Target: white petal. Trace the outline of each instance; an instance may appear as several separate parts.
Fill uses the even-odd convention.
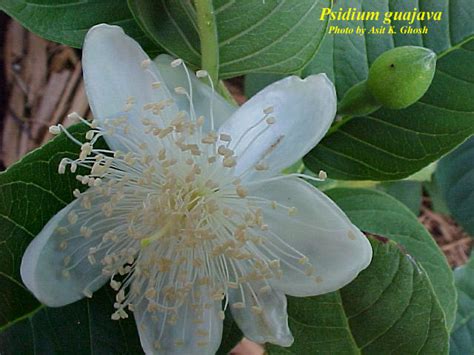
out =
[[[179,355],[183,354],[196,355],[214,355],[220,345],[222,334],[223,322],[219,315],[221,308],[221,302],[210,300],[207,292],[204,288],[200,288],[201,292],[200,296],[189,297],[178,309],[176,316],[173,322],[173,312],[163,312],[159,311],[151,312],[147,310],[148,302],[145,298],[135,307],[134,315],[142,346],[146,354],[154,354]]]
[[[223,124],[220,131],[231,134],[233,141],[230,147],[234,150],[238,158],[235,173],[240,174],[248,170],[252,171],[255,164],[262,160],[268,164],[270,169],[267,173],[257,172],[252,172],[245,178],[249,180],[278,172],[294,163],[318,143],[327,131],[335,116],[337,102],[334,86],[324,74],[317,74],[301,79],[295,76],[287,77],[268,86],[249,100]],[[264,110],[271,107],[273,112],[266,115],[275,119],[275,123],[271,124],[266,123]]]
[[[213,93],[210,86],[200,81],[191,70],[187,69],[191,80],[191,85],[193,97],[193,105],[197,117],[201,116],[205,117],[204,131],[209,131],[211,127],[210,111],[211,97],[213,101],[214,130],[217,130],[237,109],[216,92]],[[165,54],[161,54],[154,60],[165,82],[179,109],[188,112],[190,108],[189,101],[184,95],[178,95],[173,91],[177,87],[183,87],[190,92],[188,79],[184,68],[181,64],[178,68],[172,68],[170,64],[175,58]]]
[[[89,248],[97,245],[105,232],[113,228],[117,220],[111,219],[110,224],[97,209],[85,210],[80,205],[80,199],[76,199],[56,214],[45,226],[29,245],[22,259],[21,270],[22,280],[31,292],[43,303],[49,306],[56,307],[66,305],[82,298],[100,288],[111,277],[102,275],[101,252],[97,256],[97,263],[91,264],[88,258]],[[85,238],[80,232],[81,226],[94,226],[93,233],[89,238]],[[78,215],[77,222],[71,225],[71,214]],[[68,270],[68,275],[64,274],[64,270]],[[100,204],[96,199],[95,203]]]
[[[91,28],[87,34],[84,42],[82,59],[86,91],[91,108],[95,118],[103,127],[106,119],[112,120],[125,114],[130,125],[129,139],[125,140],[121,129],[115,134],[106,136],[107,142],[112,149],[126,151],[135,149],[137,142],[146,142],[150,144],[156,144],[157,140],[143,134],[144,128],[141,122],[143,113],[143,105],[172,98],[165,84],[158,89],[151,86],[155,82],[164,82],[155,64],[142,49],[137,42],[125,34],[120,27],[101,24]],[[152,115],[149,117],[159,123],[166,119],[171,119],[177,112],[177,107],[173,104],[164,111],[161,116]],[[125,110],[128,98],[133,98],[135,103],[127,111]],[[142,67],[147,61],[147,68]]]
[[[288,177],[281,179],[249,185],[249,194],[268,200],[259,204],[262,208],[264,223],[268,224],[269,230],[266,235],[266,246],[272,250],[279,258],[283,274],[280,279],[272,278],[271,283],[275,288],[289,295],[298,296],[309,296],[322,294],[334,291],[346,285],[356,277],[358,273],[369,265],[372,255],[372,250],[368,240],[350,221],[344,213],[337,205],[321,192],[308,183],[296,177]],[[278,205],[273,209],[271,201],[275,201]],[[305,264],[303,254],[309,262]],[[286,253],[279,252],[278,248]]]
[[[291,345],[294,339],[288,326],[287,304],[286,297],[282,292],[274,290],[267,283],[261,282],[244,283],[239,289],[229,289],[229,299],[232,315],[239,327],[247,338],[257,343],[264,343],[269,342],[286,347]],[[235,308],[235,303],[239,306]],[[241,307],[243,303],[246,307]],[[242,300],[242,292],[244,296]]]

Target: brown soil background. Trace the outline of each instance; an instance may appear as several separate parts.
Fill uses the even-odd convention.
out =
[[[66,114],[75,111],[84,117],[91,116],[84,89],[79,51],[72,48],[42,39],[24,29],[21,25],[0,12],[0,171],[5,169],[28,152],[49,140],[51,136],[48,132],[48,126],[60,123],[67,125]],[[432,211],[430,197],[424,194],[419,219],[424,224],[445,254],[451,266],[455,267],[463,264],[467,261],[473,241],[451,218]],[[243,78],[236,78],[226,83],[238,103],[243,103],[246,99],[243,93]],[[259,346],[244,340],[242,344],[234,350],[233,354],[258,354],[263,352]]]

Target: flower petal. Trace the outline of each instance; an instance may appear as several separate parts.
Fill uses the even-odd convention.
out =
[[[183,354],[196,355],[207,354],[214,355],[220,345],[222,334],[223,322],[219,315],[221,308],[221,302],[210,299],[208,292],[204,287],[195,286],[194,291],[174,314],[173,311],[148,310],[148,302],[145,297],[135,308],[134,315],[142,346],[146,354],[164,354],[169,355],[174,354],[179,355]]]
[[[340,208],[321,192],[308,183],[296,177],[283,177],[283,178],[249,185],[249,194],[260,198],[259,205],[262,209],[264,223],[268,225],[269,229],[265,236],[265,245],[280,261],[281,268],[283,272],[281,278],[272,278],[270,282],[272,286],[288,295],[299,296],[309,296],[322,294],[334,291],[346,285],[356,277],[358,273],[369,265],[372,255],[372,251],[369,241],[350,221]]]
[[[244,283],[237,289],[229,288],[229,299],[232,315],[239,327],[247,338],[255,342],[260,343],[270,342],[285,347],[290,346],[294,340],[288,325],[287,304],[286,297],[283,293],[272,288],[267,283],[261,282]]]
[[[197,117],[201,116],[205,116],[205,122],[203,128],[205,132],[211,130],[210,109],[212,99],[214,123],[214,129],[218,129],[237,109],[216,92],[211,90],[210,86],[201,82],[191,70],[188,70],[191,82],[194,109]],[[183,87],[189,92],[189,84],[184,67],[180,66],[176,68],[172,68],[170,64],[175,58],[165,54],[161,54],[153,60],[157,65],[160,72],[169,90],[179,109],[190,112],[189,101],[185,96],[175,94],[174,89],[177,87]]]
[[[126,151],[136,149],[136,145],[144,141],[149,144],[157,144],[157,140],[143,133],[145,128],[142,123],[144,105],[151,103],[163,102],[172,98],[165,84],[153,89],[152,83],[164,81],[156,66],[135,40],[126,35],[120,27],[102,24],[92,27],[88,32],[84,42],[82,59],[85,85],[90,106],[95,118],[103,128],[106,124],[106,120],[113,120],[124,116],[128,117],[127,123],[129,127],[127,128],[129,139],[124,139],[124,130],[114,126],[115,134],[109,134],[105,136],[107,142],[112,149]],[[150,119],[158,123],[168,120],[175,116],[177,112],[177,106],[170,103],[159,116],[150,114]]]
[[[121,221],[113,216],[105,219],[99,208],[85,209],[81,206],[82,200],[80,197],[61,210],[47,223],[43,229],[28,246],[22,259],[21,270],[22,280],[31,292],[43,303],[52,307],[62,306],[73,302],[91,294],[102,286],[111,277],[102,273],[103,266],[100,262],[104,255],[100,251],[95,255],[97,262],[91,263],[89,256],[90,248],[98,245],[104,233],[114,228],[116,223]],[[93,206],[101,206],[100,198],[95,198]],[[109,242],[102,245],[105,247],[113,243]]]
[[[335,90],[333,85],[324,73],[310,76],[304,79],[294,76],[285,78],[270,85],[254,96],[247,102],[223,124],[220,131],[231,135],[233,140],[230,146],[237,156],[236,175],[249,170],[246,180],[253,179],[277,173],[294,163],[318,143],[327,131],[335,116],[337,103]],[[266,162],[270,169],[265,173],[253,171],[256,164],[261,161]]]

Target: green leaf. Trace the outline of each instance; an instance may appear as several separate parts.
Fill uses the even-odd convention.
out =
[[[327,71],[334,79],[340,99],[352,85],[367,78],[368,68],[381,53],[395,46],[414,45],[429,47],[438,54],[437,70],[431,87],[418,103],[400,111],[383,109],[364,117],[356,117],[345,121],[334,130],[306,157],[305,162],[313,171],[326,170],[330,177],[338,179],[357,179],[392,180],[406,177],[440,157],[454,148],[474,132],[474,97],[470,94],[474,88],[474,69],[471,64],[474,59],[474,24],[471,20],[474,16],[474,8],[469,0],[449,1],[411,0],[406,1],[384,0],[375,2],[368,0],[343,0],[338,4],[343,8],[352,7],[383,11],[412,11],[416,8],[426,11],[443,11],[442,21],[415,21],[414,26],[428,26],[429,32],[424,35],[406,35],[399,33],[392,35],[364,35],[333,36],[327,39],[332,44],[327,44],[326,52],[321,51],[315,59],[334,55],[334,60],[324,65],[318,62],[315,69]],[[366,21],[365,27],[381,25],[382,17],[379,22]],[[350,26],[365,25],[360,21],[353,21]],[[394,23],[397,30],[408,23]],[[330,24],[344,26],[342,22],[334,22]]]
[[[133,319],[117,321],[111,321],[110,316],[113,312],[114,292],[104,288],[94,294],[93,298],[80,301],[64,307],[56,308],[49,308],[41,306],[9,328],[0,333],[0,348],[3,354],[64,354],[68,353],[81,354],[143,354]]]
[[[395,198],[401,202],[414,214],[418,216],[420,212],[421,203],[422,199],[422,186],[421,182],[417,181],[410,181],[402,180],[404,181],[388,182],[384,182],[376,186],[378,189],[390,195]]]
[[[314,56],[325,33],[327,21],[320,21],[319,18],[322,8],[330,6],[330,0],[301,0],[297,1],[261,0],[234,1],[226,0],[216,0],[214,4],[219,42],[220,68],[220,78],[228,78],[250,72],[264,72],[291,73],[304,67]],[[200,67],[200,45],[195,10],[190,1],[182,0],[129,0],[130,9],[146,33],[170,53],[185,60],[196,68]]]
[[[386,354],[390,353],[405,354],[448,354],[448,333],[445,325],[443,312],[436,298],[429,280],[422,267],[418,266],[397,247],[396,243],[390,241],[383,243],[371,239],[374,252],[372,263],[350,284],[339,291],[322,296],[303,298],[289,298],[288,309],[290,327],[296,340],[290,348],[268,346],[268,354]]]
[[[440,190],[449,210],[458,223],[470,234],[474,236],[474,215],[473,211],[474,201],[474,137],[472,137],[454,151],[439,161],[435,175]]]
[[[430,235],[412,212],[400,202],[385,193],[374,190],[364,189],[346,189],[341,188],[330,190],[326,192],[344,211],[355,225],[365,232],[385,237],[400,244],[408,254],[412,257],[423,267],[431,281],[435,293],[446,315],[446,324],[450,330],[454,322],[456,309],[456,292],[452,272],[444,256]]]
[[[454,273],[456,281],[456,285],[458,292],[458,308],[455,325],[454,326],[451,333],[450,346],[450,355],[460,355],[473,354],[474,344],[474,257],[471,257],[468,263],[456,269]]]
[[[326,35],[314,60],[303,70],[303,75],[325,72],[335,83],[339,99],[354,85],[367,78],[369,67],[379,55],[395,46],[414,45],[428,47],[438,54],[437,70],[431,88],[417,103],[403,110],[381,109],[368,116],[345,119],[335,125],[326,136],[304,159],[306,165],[313,171],[325,170],[331,179],[360,180],[394,180],[407,177],[449,152],[474,132],[474,80],[474,68],[471,64],[474,60],[474,8],[470,0],[447,0],[443,1],[421,0],[340,0],[334,10],[351,8],[382,12],[379,21],[331,21],[329,26],[354,27],[360,26],[368,29],[382,25],[383,15],[386,11],[411,11],[415,8],[425,11],[443,11],[442,21],[415,21],[413,27],[425,25],[430,29],[426,35],[386,34]],[[262,78],[266,75],[248,75],[245,80],[251,94],[276,77]],[[402,21],[392,23],[397,29],[407,23]]]
[[[40,1],[26,0],[1,0],[0,8],[32,32],[49,40],[58,42],[81,49],[85,35],[91,26],[101,23],[114,24],[122,27],[126,33],[134,38],[149,52],[156,53],[158,48],[145,35],[138,26],[128,8],[126,0],[103,0],[99,1],[87,0],[80,1],[72,0],[44,0]]]
[[[423,187],[429,195],[431,203],[431,208],[434,212],[445,215],[449,215],[451,214],[446,205],[446,202],[440,190],[439,184],[437,180],[436,174],[433,174],[431,181],[426,181],[423,183]]]

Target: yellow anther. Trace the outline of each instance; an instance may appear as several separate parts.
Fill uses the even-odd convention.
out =
[[[158,154],[158,158],[161,162],[162,161],[166,159],[166,151],[163,147],[162,150],[161,148]]]
[[[176,94],[185,95],[187,94],[187,92],[185,88],[181,87],[175,87],[174,91],[175,91]]]
[[[273,259],[275,260],[271,260],[268,264],[270,268],[276,270],[276,269],[280,269],[280,260],[278,259]]]
[[[275,117],[269,117],[266,119],[266,123],[269,125],[273,125],[272,124],[276,123],[276,121]]]
[[[309,260],[306,256],[301,257],[303,258],[298,259],[298,263],[302,265],[307,264]]]
[[[220,140],[223,141],[227,142],[231,142],[232,139],[230,135],[229,134],[221,133],[220,136]]]
[[[322,180],[326,180],[327,178],[327,174],[324,170],[320,170],[318,174],[318,178]]]
[[[49,127],[49,132],[54,135],[56,135],[60,133],[61,131],[60,127],[55,125]]]
[[[236,160],[232,157],[227,157],[223,159],[223,166],[227,168],[231,168],[235,166],[236,164]]]
[[[196,72],[196,76],[199,78],[203,78],[208,76],[209,75],[207,71],[205,70],[201,70],[203,69],[199,70]]]
[[[264,108],[263,112],[266,114],[269,114],[274,112],[274,108],[273,106],[269,106],[269,107]]]
[[[236,187],[236,191],[237,195],[241,198],[245,198],[248,194],[248,191],[243,186],[239,185]]]
[[[175,68],[179,66],[183,63],[183,60],[179,58],[178,58],[174,60],[170,63],[171,67]]]
[[[288,210],[288,215],[291,216],[295,216],[297,213],[297,208],[295,207],[290,207]]]
[[[76,112],[72,112],[67,115],[67,118],[72,121],[79,121],[83,118]]]
[[[150,65],[151,64],[151,60],[150,59],[146,59],[142,61],[141,64],[140,64],[143,69],[147,69]]]
[[[95,132],[92,130],[90,130],[86,133],[85,138],[88,140],[92,140],[94,136]]]
[[[121,283],[112,279],[111,278],[110,284],[111,288],[116,291],[118,291],[120,289],[121,285]]]
[[[158,137],[161,139],[165,137],[173,131],[173,127],[167,127],[163,129],[159,132]]]
[[[78,216],[76,212],[72,211],[69,212],[67,217],[70,224],[75,224],[78,220]]]

